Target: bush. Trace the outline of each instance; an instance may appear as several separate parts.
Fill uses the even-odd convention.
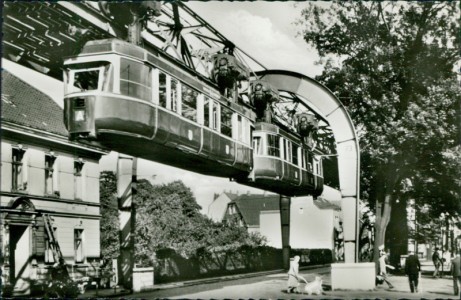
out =
[[[46,289],[45,298],[58,298],[73,299],[78,297],[80,293],[77,283],[76,283],[71,280],[62,281],[60,280],[54,280],[49,283]]]
[[[10,284],[7,284],[2,287],[1,294],[2,298],[11,298],[13,296],[14,286]]]

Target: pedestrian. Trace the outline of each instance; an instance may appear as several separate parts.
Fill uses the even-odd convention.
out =
[[[389,289],[393,289],[394,287],[389,281],[388,279],[386,267],[393,267],[389,265],[388,266],[388,261],[386,252],[383,250],[380,251],[379,266],[379,273],[382,277],[383,281],[386,282],[389,288]]]
[[[439,248],[437,247],[436,247],[432,256],[432,260],[434,265],[435,270],[433,274],[433,277],[436,278],[437,276],[442,277],[441,273],[439,276],[439,270],[442,263],[442,262],[439,251],[438,252]]]
[[[453,282],[454,294],[456,296],[460,293],[459,286],[458,282],[461,283],[461,249],[456,250],[456,256],[451,261],[451,274],[453,278]],[[461,298],[461,294],[460,294],[460,298]]]
[[[406,259],[405,264],[405,273],[408,277],[410,286],[411,293],[418,292],[418,285],[419,273],[421,270],[421,266],[420,262],[418,258],[414,253],[414,251],[410,250],[409,255]]]
[[[295,293],[300,293],[299,288],[299,281],[302,280],[306,282],[307,284],[307,282],[303,277],[299,276],[299,264],[300,256],[295,256],[294,258],[290,260],[290,268],[288,272],[288,276],[287,291],[288,293],[297,292]]]

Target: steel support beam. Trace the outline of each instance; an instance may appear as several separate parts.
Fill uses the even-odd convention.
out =
[[[130,157],[119,155],[117,162],[117,187],[118,207],[120,226],[119,234],[120,242],[120,254],[118,260],[118,272],[119,284],[123,286],[125,289],[132,290],[133,284],[134,249],[135,211],[134,198],[137,169],[137,158]]]
[[[280,195],[280,199],[279,201],[280,207],[281,223],[282,245],[282,250],[283,268],[288,270],[290,265],[290,212],[291,198],[286,196]]]

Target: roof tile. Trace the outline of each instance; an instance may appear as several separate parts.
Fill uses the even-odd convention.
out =
[[[279,195],[248,194],[240,196],[234,200],[239,210],[242,215],[245,222],[248,226],[260,226],[260,212],[263,211],[275,210],[279,210]]]
[[[21,125],[36,129],[42,130],[64,136],[69,135],[63,123],[63,110],[48,96],[5,70],[2,70],[1,118],[3,122],[7,121],[19,125]]]

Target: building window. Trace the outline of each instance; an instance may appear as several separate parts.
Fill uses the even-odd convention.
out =
[[[74,229],[74,249],[75,253],[74,254],[75,262],[78,263],[82,263],[84,262],[83,243],[83,229]]]
[[[84,164],[83,160],[79,159],[80,160],[74,161],[74,199],[81,200],[83,200],[83,183],[84,177],[82,173]]]
[[[27,174],[28,168],[26,151],[21,148],[13,148],[12,151],[12,190],[19,191],[27,191]]]
[[[46,154],[45,157],[45,193],[48,195],[54,195],[59,196],[58,181],[58,174],[57,170],[56,157],[52,154]]]

